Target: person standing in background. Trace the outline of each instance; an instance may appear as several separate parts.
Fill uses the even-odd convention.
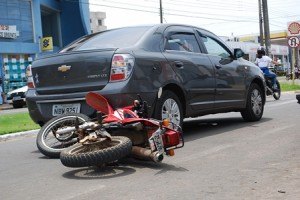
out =
[[[297,65],[295,63],[295,70],[294,68],[295,75],[295,79],[298,79],[299,77],[299,69]]]
[[[0,105],[2,105],[3,104],[5,99],[2,87],[2,82],[3,84],[2,79],[0,76]]]

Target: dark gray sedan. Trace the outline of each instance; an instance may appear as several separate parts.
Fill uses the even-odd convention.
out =
[[[70,112],[83,113],[92,117],[96,112],[85,103],[84,98],[88,91],[96,91],[105,96],[114,108],[131,105],[138,93],[150,105],[149,116],[160,119],[169,117],[175,124],[182,124],[183,118],[188,117],[194,117],[209,114],[234,111],[241,112],[243,118],[247,121],[255,121],[260,120],[263,114],[265,99],[265,85],[263,75],[258,67],[242,58],[244,54],[240,49],[231,49],[213,33],[197,27],[172,24],[161,24],[157,25],[130,27],[115,29],[84,36],[63,49],[59,53],[46,57],[37,59],[28,70],[29,78],[29,88],[26,98],[30,115],[35,122],[42,125],[55,116]],[[157,94],[161,88],[162,94]]]

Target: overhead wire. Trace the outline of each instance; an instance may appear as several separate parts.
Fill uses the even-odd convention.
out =
[[[255,21],[253,20],[244,20],[228,19],[212,17],[207,17],[195,15],[189,15],[174,13],[168,12],[164,12],[165,15],[179,16],[184,17],[197,18],[213,20],[223,21],[234,22],[244,22]],[[125,7],[110,5],[101,4],[95,3],[89,3],[83,2],[79,0],[67,0],[65,1],[74,2],[80,2],[80,3],[92,5],[97,6],[101,6],[113,8],[123,9],[137,11],[144,12],[146,12],[158,14],[160,13],[157,11],[153,11],[140,9]]]
[[[166,8],[162,9],[165,11],[173,12],[176,11],[174,12],[188,13],[200,15],[206,14],[204,15],[211,15],[215,16],[215,14],[199,11],[197,12],[185,10],[181,10]],[[150,8],[159,9],[158,7],[146,6],[141,6],[136,4],[128,3],[119,2],[111,0],[105,0],[105,2],[115,3],[128,5],[137,6],[145,8]],[[218,16],[229,17],[234,17],[231,15],[226,15],[218,14]],[[246,17],[245,19],[247,19]]]
[[[257,17],[250,18],[252,17],[240,19],[242,18],[236,19],[232,19],[233,16],[225,15],[219,15],[217,16],[230,17],[230,19],[228,18],[223,18],[211,17],[207,16],[208,15],[213,15],[215,14],[198,12],[184,10],[180,10],[169,8],[168,7],[162,10],[164,10],[164,15],[178,16],[181,17],[196,18],[219,21],[220,22],[216,22],[216,24],[221,23],[220,21],[227,22],[241,22],[258,23]],[[131,3],[126,3],[118,2],[111,0],[105,0],[106,4],[92,3],[83,2],[80,0],[67,0],[65,1],[74,2],[80,2],[80,3],[92,5],[97,6],[102,6],[104,7],[120,9],[136,11],[141,12],[145,12],[154,14],[158,14],[160,13],[151,9],[160,9],[158,7],[139,5],[138,5]],[[125,4],[131,6],[140,7],[138,8],[127,7],[121,6],[111,5],[107,5],[107,3],[112,3]],[[278,13],[274,14],[278,17],[270,17],[271,20],[281,18],[284,16],[276,14]],[[280,27],[284,27],[284,26],[276,24],[270,22],[270,25]],[[157,1],[149,0],[143,0],[145,1],[155,3],[153,2],[158,3]],[[191,15],[183,14],[181,13],[187,13],[194,14],[196,15]],[[175,2],[182,2],[184,1],[176,0],[172,0]],[[181,6],[189,7],[193,5],[188,5],[187,6],[186,4]],[[270,15],[274,15],[273,11]],[[165,4],[169,2],[164,2],[164,4]],[[201,15],[206,15],[206,16],[199,16]],[[293,17],[291,16],[286,16],[289,17]],[[198,6],[194,6],[192,7],[196,7]],[[168,3],[171,5],[173,4]]]

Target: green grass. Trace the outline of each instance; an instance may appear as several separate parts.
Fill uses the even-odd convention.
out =
[[[1,114],[0,117],[0,135],[4,135],[5,134],[18,132],[37,129],[41,128],[38,126],[40,125],[35,124],[30,117],[28,113],[19,113],[15,114]]]
[[[288,83],[280,83],[281,89],[281,91],[291,91],[300,90],[300,85],[296,84]]]

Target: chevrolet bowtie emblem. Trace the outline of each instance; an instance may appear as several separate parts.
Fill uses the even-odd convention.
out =
[[[71,69],[71,66],[63,65],[59,67],[58,66],[58,71],[65,72]]]

